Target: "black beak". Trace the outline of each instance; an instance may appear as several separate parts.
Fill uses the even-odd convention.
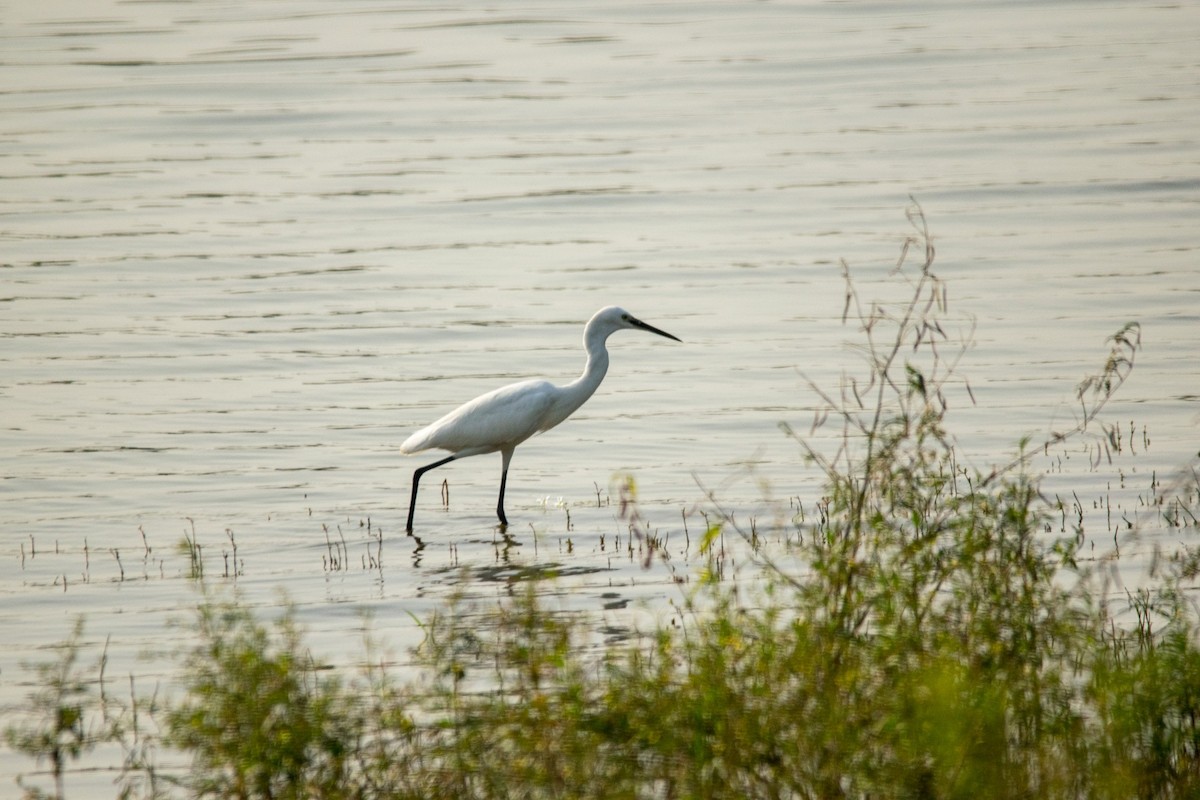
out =
[[[679,338],[675,336],[639,320],[631,317],[628,321],[635,327],[679,342],[683,342]]]

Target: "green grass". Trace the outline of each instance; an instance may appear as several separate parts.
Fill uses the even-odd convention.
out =
[[[149,704],[97,713],[98,701],[74,675],[78,638],[42,669],[52,678],[7,738],[21,752],[51,758],[62,794],[61,768],[92,741],[120,742],[126,754],[123,792],[141,797],[312,798],[1183,798],[1200,796],[1200,658],[1196,610],[1184,592],[1197,575],[1200,554],[1185,541],[1196,530],[1197,472],[1185,470],[1163,512],[1184,540],[1178,553],[1160,560],[1128,603],[1114,603],[1103,575],[1080,565],[1084,531],[1041,495],[1028,463],[1046,444],[1024,442],[1004,467],[984,473],[962,467],[948,425],[947,394],[954,385],[971,392],[955,370],[966,348],[944,332],[945,288],[932,271],[933,254],[919,209],[910,211],[916,231],[897,270],[909,294],[891,311],[861,305],[848,273],[846,319],[863,334],[864,373],[831,392],[815,386],[820,424],[841,426],[832,447],[787,428],[824,481],[823,495],[772,544],[710,497],[703,580],[692,583],[683,621],[598,650],[588,620],[547,609],[535,579],[499,606],[454,599],[424,622],[416,679],[401,681],[385,671],[370,645],[353,675],[321,669],[310,656],[291,612],[268,626],[236,602],[206,593],[196,619],[197,642],[183,664],[182,697],[162,708]],[[1101,369],[1078,387],[1079,415],[1071,427],[1051,435],[1049,445],[1076,437],[1113,438],[1101,411],[1131,373],[1140,345],[1137,325],[1116,331]],[[727,541],[741,542],[753,565],[727,575],[718,553]],[[187,773],[167,776],[153,756],[164,745],[191,757]],[[633,487],[621,502],[639,530]],[[920,266],[904,263],[911,252],[924,252]]]

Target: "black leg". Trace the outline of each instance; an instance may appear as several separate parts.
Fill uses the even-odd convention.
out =
[[[508,522],[504,510],[504,499],[509,465],[515,448],[501,449],[502,461],[502,474],[497,509],[497,514],[502,528],[507,528]]]
[[[413,522],[420,478],[426,472],[456,459],[458,457],[453,455],[423,467],[419,468],[415,471],[413,476],[411,498],[407,521],[406,532],[411,533],[413,529]]]
[[[497,510],[498,517],[501,525],[506,527],[509,524],[504,511],[504,499],[507,476],[507,467],[502,471],[502,478],[500,484],[500,489]]]

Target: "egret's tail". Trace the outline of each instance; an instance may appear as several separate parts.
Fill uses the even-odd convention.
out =
[[[410,454],[422,451],[429,448],[428,440],[430,436],[430,428],[426,427],[414,433],[405,440],[400,446],[401,453]]]

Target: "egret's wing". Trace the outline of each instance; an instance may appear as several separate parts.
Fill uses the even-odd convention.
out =
[[[557,388],[547,381],[533,380],[509,385],[480,396],[466,403],[425,428],[413,434],[401,446],[401,452],[410,453],[433,448],[443,449],[460,454],[480,454],[515,446],[543,428],[543,421],[554,404]]]

